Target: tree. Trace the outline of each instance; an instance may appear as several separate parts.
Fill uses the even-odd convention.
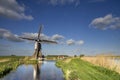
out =
[[[80,54],[80,57],[84,57],[85,55],[84,54]]]
[[[74,57],[77,57],[77,55],[74,55]]]

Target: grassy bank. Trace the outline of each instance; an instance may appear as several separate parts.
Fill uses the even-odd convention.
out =
[[[18,61],[13,62],[9,61],[8,62],[2,63],[0,63],[0,77],[4,76],[5,75],[11,71],[12,70],[16,69],[20,64]]]
[[[4,57],[0,57],[0,60],[3,62],[0,62],[0,77],[2,77],[8,73],[12,70],[14,70],[21,64],[35,64],[38,62],[35,60],[24,59],[26,58],[22,56],[2,56]]]
[[[117,72],[113,71],[110,70],[102,67],[96,66],[90,63],[77,58],[72,59],[62,60],[56,62],[56,65],[62,68],[63,72],[64,72],[65,78],[67,80],[120,80],[120,76]]]
[[[1,62],[0,65],[0,77],[2,77],[8,73],[12,70],[16,69],[20,64],[21,64],[19,60],[9,60],[11,61]]]

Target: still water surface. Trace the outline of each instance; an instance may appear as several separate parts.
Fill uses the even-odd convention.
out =
[[[12,71],[7,75],[1,79],[0,80],[64,80],[63,75],[63,73],[61,69],[57,67],[56,68],[55,61],[42,61],[44,62],[40,62],[39,64],[31,65],[33,64],[29,65],[21,65],[14,71]]]

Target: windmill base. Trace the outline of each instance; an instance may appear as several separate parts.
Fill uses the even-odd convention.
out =
[[[34,53],[32,56],[32,58],[37,59],[43,58],[42,57],[42,52],[40,50],[39,53],[36,49]]]

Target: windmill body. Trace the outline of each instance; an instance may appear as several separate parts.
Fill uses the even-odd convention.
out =
[[[20,37],[20,38],[28,40],[35,41],[35,49],[34,53],[32,57],[36,59],[41,58],[42,58],[41,45],[42,42],[47,43],[56,43],[54,44],[58,43],[56,41],[46,40],[40,38],[40,36],[42,29],[42,24],[39,30],[37,39],[30,38]]]
[[[37,59],[38,57],[42,58],[41,47],[41,43],[39,42],[35,42],[35,50],[33,56],[33,57]]]

